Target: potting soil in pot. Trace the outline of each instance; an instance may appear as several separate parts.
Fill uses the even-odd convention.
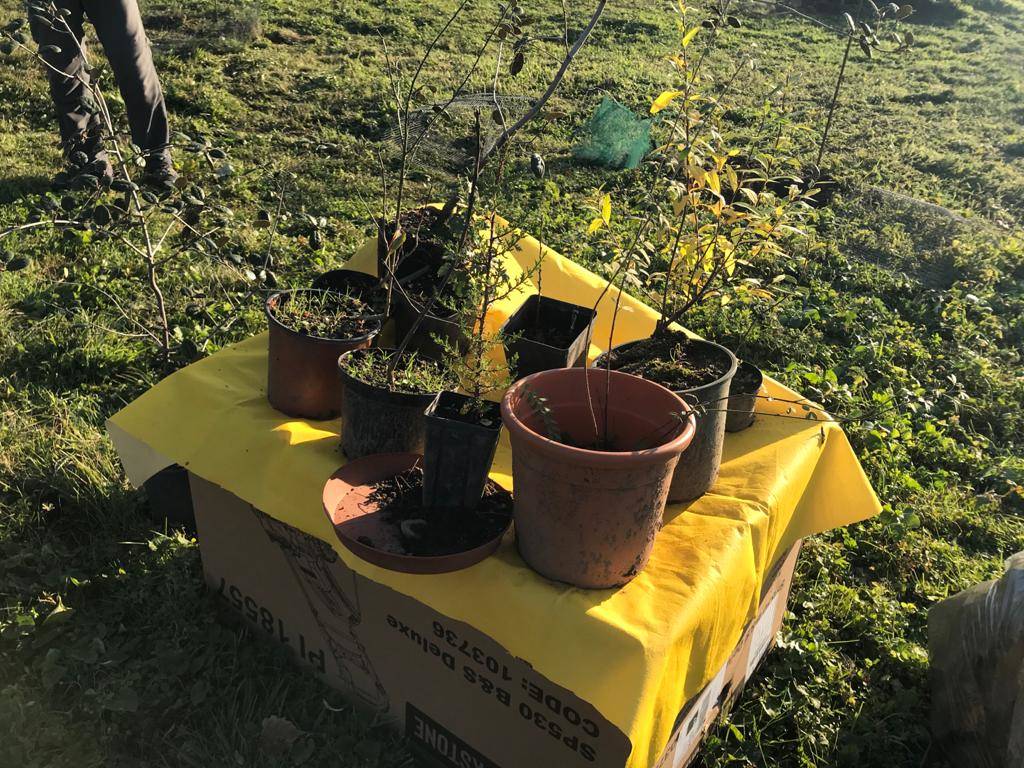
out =
[[[758,374],[758,371],[754,368],[743,365],[739,366],[730,386],[730,394],[734,395],[747,394],[755,394],[758,390],[763,380],[762,376]]]
[[[383,521],[396,528],[396,538],[403,543],[404,549],[393,554],[421,556],[440,556],[468,551],[495,539],[508,527],[513,507],[511,494],[492,481],[488,481],[479,505],[475,510],[461,513],[445,513],[445,517],[433,517],[422,505],[423,472],[419,466],[373,484],[368,500],[376,504]],[[384,542],[374,542],[361,536],[358,540],[367,547],[380,548]]]
[[[729,372],[730,361],[723,356],[708,351],[707,347],[695,342],[682,333],[667,333],[651,337],[622,349],[616,349],[611,354],[611,367],[615,370],[637,375],[660,384],[674,391],[690,390],[717,380]]]
[[[373,349],[359,350],[357,354],[348,355],[340,361],[346,371],[349,375],[365,384],[395,393],[424,394],[434,394],[455,384],[452,377],[439,362],[413,353],[404,353],[394,370],[392,380],[389,387],[387,368],[394,350],[375,348]]]
[[[540,318],[535,319],[535,313],[531,312],[527,314],[527,322],[517,332],[521,338],[556,348],[568,348],[582,332],[576,325],[569,326],[564,324],[553,326],[547,324],[542,312]]]
[[[275,319],[283,325],[297,333],[323,339],[352,339],[366,335],[379,327],[379,319],[373,316],[373,311],[366,303],[351,295],[336,292],[308,289],[282,295],[282,299],[271,310]]]
[[[427,304],[444,278],[443,274],[439,275],[431,271],[429,271],[403,284],[402,287],[407,295],[419,309]],[[448,317],[458,311],[456,307],[459,290],[456,283],[457,277],[453,276],[446,287],[443,293],[434,304],[431,310],[432,315],[438,317]]]

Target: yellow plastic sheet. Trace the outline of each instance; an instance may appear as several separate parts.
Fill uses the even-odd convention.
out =
[[[670,506],[647,568],[632,582],[619,590],[587,591],[547,581],[524,566],[509,535],[496,555],[465,571],[437,576],[413,576],[386,571],[358,559],[340,545],[321,507],[322,484],[344,462],[338,450],[339,421],[311,422],[290,419],[270,408],[266,401],[266,336],[262,335],[225,349],[171,376],[114,416],[108,425],[131,481],[138,483],[173,461],[278,519],[332,544],[349,567],[450,617],[471,624],[555,682],[588,701],[632,740],[631,768],[653,765],[671,734],[674,719],[685,701],[700,691],[726,661],[756,609],[762,579],[778,557],[800,538],[876,515],[881,508],[842,430],[830,423],[761,416],[750,430],[727,436],[720,478],[710,493],[691,504]],[[590,306],[607,285],[601,278],[548,250],[540,272],[545,295]],[[652,331],[657,315],[639,301],[624,295],[615,330],[614,343],[645,337]],[[600,304],[591,354],[607,346],[616,291],[611,289]],[[536,264],[540,246],[531,237],[521,240],[509,268],[529,270]],[[504,433],[493,466],[493,479],[511,489],[511,456]],[[363,248],[349,264],[372,272],[373,248]],[[792,399],[796,394],[769,380],[768,394]],[[761,401],[760,412],[785,412],[787,404]],[[491,321],[502,323],[513,302],[507,302]]]

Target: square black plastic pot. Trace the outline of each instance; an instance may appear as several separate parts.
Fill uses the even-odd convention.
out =
[[[494,457],[502,422],[499,404],[473,398],[446,390],[440,393],[425,411],[425,445],[423,465],[423,503],[426,508],[473,510],[480,501]]]
[[[502,328],[506,355],[509,360],[515,359],[513,374],[518,379],[539,371],[576,366],[585,355],[588,349],[597,313],[593,309],[543,296],[533,295],[528,297]],[[556,346],[528,338],[530,329],[541,328],[550,330],[565,329],[571,340],[567,346]]]
[[[468,341],[458,322],[458,314],[454,313],[446,317],[431,314],[427,314],[420,322],[406,347],[407,351],[414,352],[431,359],[442,360],[445,354],[445,344],[461,351],[468,349]],[[396,292],[394,298],[394,309],[393,314],[396,345],[400,343],[411,331],[422,311],[421,307],[413,305],[403,293]],[[444,344],[438,343],[437,338],[444,339]]]

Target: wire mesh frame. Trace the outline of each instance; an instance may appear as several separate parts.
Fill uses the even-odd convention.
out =
[[[461,95],[449,101],[439,102],[414,109],[408,116],[409,143],[411,148],[407,161],[407,168],[430,174],[440,171],[452,175],[458,175],[471,169],[477,151],[475,133],[476,112],[480,113],[482,148],[486,152],[499,137],[505,126],[510,125],[525,114],[533,102],[528,97],[481,92]],[[403,135],[397,124],[392,124],[382,138],[386,158],[400,157],[403,147]]]

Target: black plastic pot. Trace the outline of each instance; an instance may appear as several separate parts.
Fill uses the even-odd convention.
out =
[[[516,379],[541,371],[575,366],[585,359],[597,313],[593,309],[537,295],[530,295],[501,328],[507,359],[515,360],[513,373]],[[551,330],[565,329],[566,333],[572,340],[565,346],[556,346],[529,338],[530,331],[536,328]]]
[[[406,211],[402,217],[402,226],[406,233],[406,238],[399,250],[396,277],[400,279],[414,271],[425,262],[439,262],[444,256],[444,246],[442,240],[447,233],[446,224],[451,214],[450,209],[444,214],[441,209],[427,207]],[[390,221],[378,228],[377,249],[378,276],[385,276],[386,268],[384,260],[388,257],[384,237],[390,237],[394,230],[394,222]]]
[[[311,288],[319,290],[327,290],[347,294],[358,298],[366,303],[376,311],[382,312],[386,301],[385,290],[378,277],[350,269],[341,268],[328,271],[321,274],[313,281]]]
[[[435,337],[441,337],[451,346],[464,352],[468,347],[468,341],[457,320],[457,313],[438,315],[430,313],[420,322],[406,349],[432,359],[441,359],[444,354],[444,347],[436,341]],[[394,304],[393,317],[396,343],[400,343],[410,331],[423,309],[418,303],[413,303],[402,291],[395,291],[393,299]]]
[[[726,421],[726,431],[731,433],[741,431],[751,426],[755,419],[755,411],[757,400],[757,395],[763,383],[763,374],[757,367],[746,361],[742,361],[739,365],[731,386],[728,402],[728,411]]]
[[[423,502],[425,507],[435,509],[473,510],[478,505],[492,464],[502,423],[499,403],[481,400],[446,390],[439,394],[425,412],[426,428],[423,468],[424,473]]]
[[[344,369],[343,358],[336,361],[336,376],[339,371],[342,393],[341,424],[341,448],[346,457],[353,460],[368,455],[380,453],[423,453],[425,442],[425,410],[434,400],[438,393],[415,394],[391,391],[368,384],[353,377]]]
[[[267,397],[272,407],[290,416],[319,420],[335,418],[339,414],[342,394],[337,372],[337,361],[340,355],[352,350],[369,347],[380,330],[380,323],[369,333],[350,339],[329,339],[299,333],[284,325],[275,316],[274,311],[291,293],[281,292],[268,297],[265,308],[269,329],[268,375]]]
[[[193,504],[187,470],[180,465],[174,464],[158,472],[143,483],[148,499],[152,519],[161,526],[166,522],[171,528],[182,528],[188,532],[195,532],[196,528]]]
[[[706,349],[710,354],[719,355],[728,365],[728,371],[716,380],[700,386],[675,392],[697,411],[696,428],[693,440],[681,456],[671,483],[668,500],[672,502],[689,501],[698,498],[708,491],[717,478],[720,469],[726,422],[726,405],[728,401],[730,385],[738,366],[736,356],[725,347],[705,340],[694,340],[693,343]],[[625,350],[639,343],[635,341],[614,347],[615,350]],[[594,362],[595,367],[603,366],[603,355]]]

